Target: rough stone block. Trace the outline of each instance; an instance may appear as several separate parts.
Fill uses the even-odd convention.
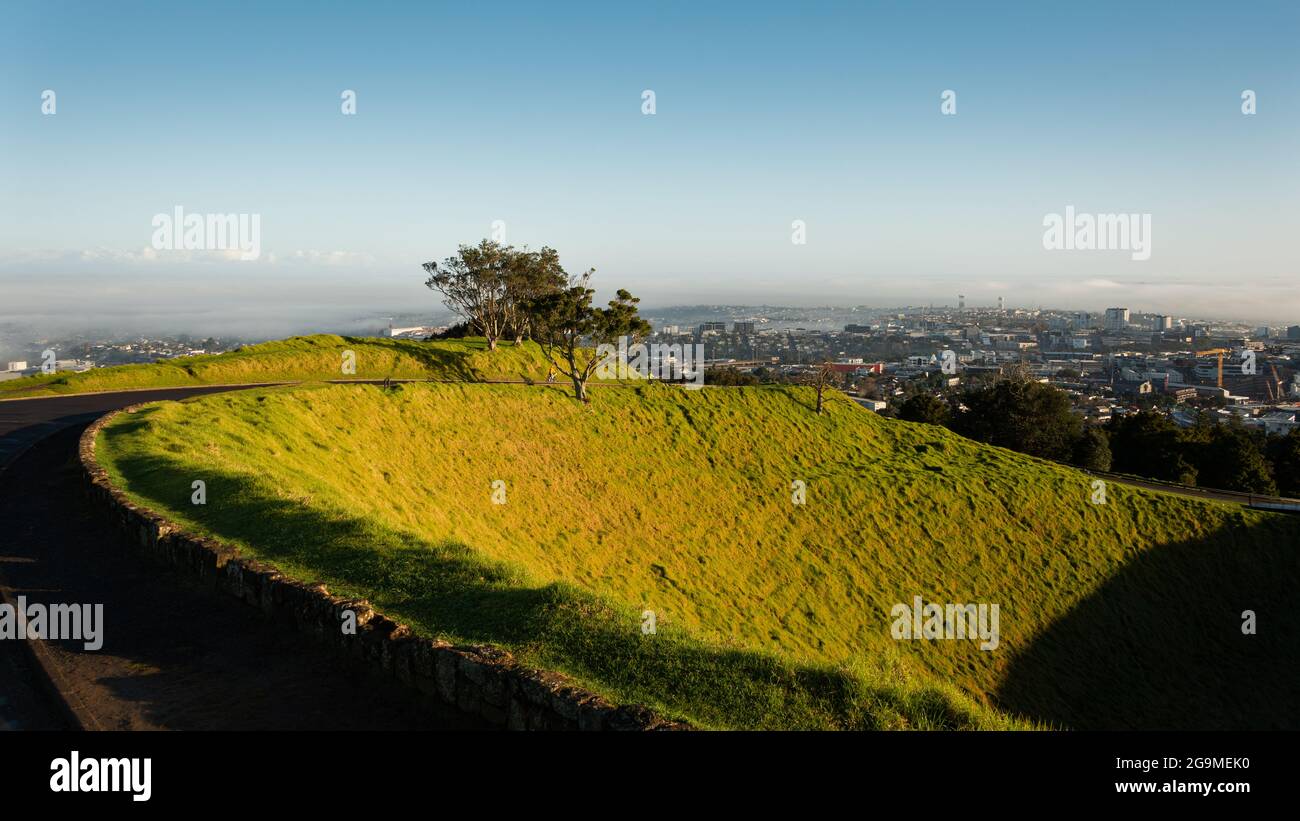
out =
[[[94,456],[94,438],[113,413],[88,427],[79,444],[86,497],[128,544],[136,544],[138,555],[172,565],[266,613],[292,623],[300,632],[326,642],[344,659],[358,660],[364,667],[385,672],[425,700],[420,709],[436,710],[432,700],[480,717],[492,725],[514,730],[689,729],[684,723],[666,721],[643,706],[616,707],[593,694],[570,685],[563,676],[519,667],[507,651],[488,646],[454,648],[444,642],[416,638],[410,629],[374,611],[369,601],[334,598],[322,583],[306,584],[287,579],[271,566],[241,557],[237,549],[217,541],[188,535],[167,520],[131,503],[114,487]],[[344,612],[352,611],[357,628],[356,634],[342,633]]]
[[[522,698],[518,697],[510,698],[510,703],[506,727],[510,730],[522,731],[528,729],[528,710]]]
[[[437,648],[435,654],[436,674],[439,694],[446,703],[453,705],[457,703],[456,673],[457,655],[451,648]]]

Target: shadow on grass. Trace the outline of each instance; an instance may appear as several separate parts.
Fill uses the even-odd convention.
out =
[[[470,358],[473,354],[487,350],[486,342],[479,340],[459,340],[461,347],[457,349],[443,348],[427,342],[413,343],[409,341],[375,338],[343,337],[350,344],[390,349],[395,356],[395,365],[398,357],[405,356],[416,360],[433,376],[444,379],[470,382],[481,381],[482,375],[470,366]],[[390,377],[398,376],[395,369],[389,373]]]
[[[76,452],[84,422],[47,436],[0,474],[0,522],[40,522],[39,526],[8,528],[0,568],[7,584],[26,593],[32,603],[92,602],[104,606],[103,647],[88,651],[82,639],[48,640],[63,686],[75,691],[80,715],[90,728],[204,730],[373,730],[453,729],[485,726],[464,716],[433,710],[386,680],[343,664],[282,624],[266,622],[258,612],[176,570],[128,559],[134,539],[105,530],[103,518],[87,509]],[[39,726],[44,710],[13,698],[0,687],[22,711],[15,714],[30,727]],[[0,663],[8,663],[14,642],[0,643]]]
[[[505,646],[521,654],[526,662],[567,672],[619,702],[638,702],[707,727],[863,729],[902,728],[947,729],[1008,727],[1010,723],[945,685],[919,678],[898,659],[885,660],[869,672],[795,664],[774,656],[707,645],[669,627],[649,636],[641,633],[640,614],[566,584],[534,585],[506,566],[490,564],[465,545],[424,541],[341,511],[328,512],[277,496],[251,477],[199,468],[166,454],[135,455],[116,447],[113,465],[126,478],[125,489],[154,510],[187,518],[216,538],[252,546],[256,556],[303,580],[325,582],[335,594],[367,597],[377,608],[427,634]],[[147,423],[148,409],[105,429],[101,442],[111,446]],[[198,477],[207,483],[207,504],[201,507],[190,504],[191,482]]]
[[[1205,539],[1161,546],[1133,558],[1114,577],[1042,633],[1012,661],[995,700],[1001,707],[1053,725],[1082,729],[1300,729],[1300,520],[1273,515],[1252,525],[1238,512],[1230,523]],[[1255,612],[1257,634],[1243,635],[1243,614],[1247,609]]]

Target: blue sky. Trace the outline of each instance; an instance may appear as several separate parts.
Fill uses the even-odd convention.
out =
[[[628,287],[650,306],[721,301],[801,304],[954,302],[959,291],[973,304],[1107,306],[1300,323],[1300,255],[1294,240],[1300,195],[1300,6],[1294,3],[1006,3],[994,11],[972,3],[730,4],[482,4],[382,3],[114,4],[49,2],[5,4],[0,39],[0,316],[26,313],[49,317],[284,316],[437,307],[418,266],[483,237],[502,219],[509,243],[555,246],[571,271],[595,267],[600,288]],[[188,212],[261,214],[262,258],[249,262],[163,251],[147,259],[152,217],[179,205]],[[1152,259],[1137,263],[1126,251],[1044,251],[1042,220],[1069,205],[1084,213],[1151,213]],[[357,115],[340,114],[342,90],[357,91]],[[957,92],[957,115],[939,113],[944,89]],[[1242,90],[1257,92],[1258,114],[1241,114]],[[57,114],[40,113],[45,88],[57,93]],[[807,224],[807,245],[789,241],[796,218]],[[656,114],[640,112],[645,88],[656,92]]]

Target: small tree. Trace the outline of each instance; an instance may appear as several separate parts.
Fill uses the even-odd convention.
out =
[[[476,246],[460,245],[456,256],[448,257],[440,268],[437,262],[426,262],[422,266],[428,275],[425,286],[442,293],[445,306],[469,323],[486,338],[489,350],[495,350],[510,317],[511,301],[509,286],[511,269],[516,253],[510,248],[485,239]]]
[[[803,382],[816,390],[816,404],[815,411],[819,416],[824,412],[824,395],[826,388],[833,385],[836,377],[836,372],[832,364],[828,361],[819,364],[805,376]]]
[[[587,286],[593,271],[589,270],[577,278],[569,278],[567,286],[542,295],[529,302],[527,311],[534,334],[551,364],[560,372],[572,380],[576,399],[589,404],[586,386],[592,374],[601,362],[596,355],[584,356],[582,345],[585,340],[594,346],[616,343],[619,337],[627,337],[630,346],[650,333],[650,324],[639,317],[636,306],[640,301],[622,288],[608,304],[608,308],[596,308],[591,304],[595,291]]]

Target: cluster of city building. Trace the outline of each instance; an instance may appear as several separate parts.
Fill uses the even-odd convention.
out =
[[[1281,328],[1201,321],[1116,307],[1099,312],[1009,309],[968,309],[961,303],[955,309],[930,307],[883,311],[838,330],[790,326],[760,317],[730,321],[704,321],[690,328],[667,324],[656,328],[656,336],[665,341],[704,343],[707,368],[728,367],[794,376],[826,363],[841,376],[842,385],[863,404],[878,411],[894,407],[916,392],[945,393],[981,377],[994,377],[1014,371],[1067,392],[1077,412],[1094,423],[1140,408],[1161,409],[1179,424],[1192,425],[1199,411],[1240,418],[1246,425],[1281,434],[1295,426],[1300,405],[1300,325]]]
[[[730,308],[731,317],[705,319],[689,325],[658,322],[652,339],[670,345],[703,345],[705,370],[725,367],[795,378],[828,364],[845,390],[864,405],[878,411],[896,408],[915,392],[946,393],[975,380],[1015,372],[1065,390],[1078,413],[1095,423],[1138,408],[1160,408],[1179,424],[1191,425],[1203,409],[1278,434],[1295,427],[1300,406],[1300,326],[1268,327],[1198,320],[1113,306],[1100,313],[1036,309],[967,308],[961,299],[956,307],[773,309]],[[0,361],[0,381],[49,370],[70,371],[227,351],[244,343],[240,340],[180,336],[105,339],[32,340],[24,346],[29,357]],[[423,339],[447,326],[410,324],[402,327],[390,321],[380,336]],[[681,309],[686,317],[699,309]]]

